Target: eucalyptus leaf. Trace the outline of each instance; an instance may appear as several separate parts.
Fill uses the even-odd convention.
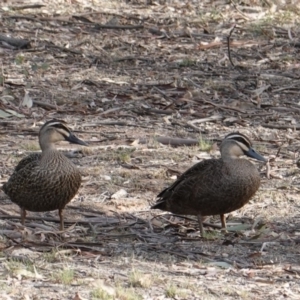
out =
[[[0,110],[0,118],[7,118],[12,116],[12,115],[2,110]]]
[[[220,267],[226,269],[231,268],[232,266],[232,265],[226,262],[220,261],[214,261],[216,262],[211,262],[207,263],[207,265],[211,265]]]
[[[16,111],[10,109],[6,109],[6,112],[10,113],[10,114],[15,116],[21,118],[25,117],[25,115],[17,113]]]

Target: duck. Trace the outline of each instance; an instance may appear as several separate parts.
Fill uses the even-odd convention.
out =
[[[160,192],[157,196],[156,202],[150,209],[158,209],[176,214],[187,215],[196,215],[197,217],[201,236],[204,236],[203,220],[205,216],[216,215],[220,215],[222,230],[226,232],[226,222],[225,215],[242,207],[251,199],[260,187],[260,175],[255,165],[245,158],[240,157],[244,155],[262,162],[267,162],[267,159],[254,150],[250,139],[243,134],[236,132],[232,132],[223,139],[220,146],[221,157],[218,159],[210,159],[204,160],[194,165],[177,178],[175,182]]]
[[[9,198],[20,207],[21,224],[25,224],[26,211],[39,212],[58,210],[60,222],[60,230],[64,231],[64,220],[63,211],[65,207],[73,198],[79,190],[81,183],[81,175],[79,169],[62,153],[57,150],[55,144],[60,141],[67,141],[71,143],[87,146],[87,143],[81,140],[73,134],[64,121],[55,119],[47,121],[40,129],[39,134],[39,143],[42,153],[34,153],[22,159],[15,168],[13,173],[6,183],[3,184],[2,189]]]

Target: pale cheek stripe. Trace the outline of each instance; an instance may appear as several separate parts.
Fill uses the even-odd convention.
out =
[[[245,137],[242,135],[238,134],[234,134],[230,135],[230,133],[226,138],[226,139],[235,141],[239,146],[239,147],[245,151],[248,151],[251,146],[251,142]],[[241,140],[243,141],[240,141]]]

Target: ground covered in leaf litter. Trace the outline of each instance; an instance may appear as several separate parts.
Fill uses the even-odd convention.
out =
[[[83,183],[79,193],[66,209],[66,233],[59,234],[57,212],[29,213],[25,228],[19,224],[18,209],[1,193],[1,248],[0,281],[3,299],[216,299],[299,299],[299,171],[296,165],[299,148],[299,40],[299,7],[292,2],[275,5],[268,1],[228,1],[171,1],[167,3],[150,1],[66,1],[50,1],[31,7],[35,1],[11,1],[0,4],[2,32],[0,52],[2,64],[0,95],[1,139],[1,181],[5,182],[18,161],[27,154],[38,150],[37,135],[39,127],[44,121],[54,117],[66,120],[75,133],[90,144],[90,148],[80,149],[65,145],[59,145],[82,171]],[[229,234],[221,234],[219,217],[210,217],[207,239],[200,238],[195,217],[182,217],[148,210],[158,192],[197,161],[219,156],[217,145],[226,134],[233,131],[239,131],[249,136],[259,152],[270,159],[271,171],[267,173],[266,166],[258,164],[262,178],[262,186],[250,204],[228,215]],[[10,40],[6,37],[26,40]]]

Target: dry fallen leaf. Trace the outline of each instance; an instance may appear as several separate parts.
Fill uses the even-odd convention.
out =
[[[31,97],[29,96],[29,92],[25,90],[25,94],[21,104],[21,106],[25,107],[30,108],[33,106],[33,101]]]

